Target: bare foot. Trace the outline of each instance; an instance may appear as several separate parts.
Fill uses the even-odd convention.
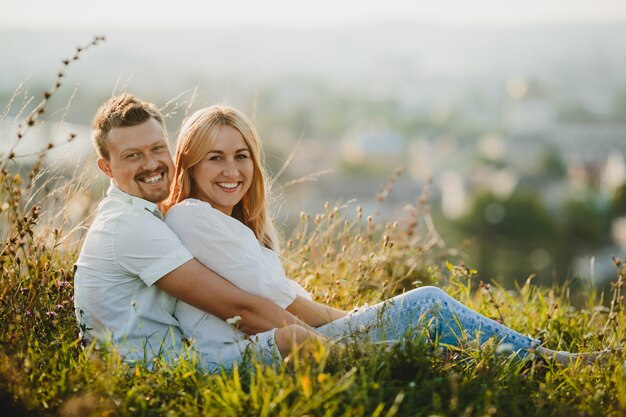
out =
[[[566,366],[573,364],[578,360],[581,360],[584,364],[591,365],[606,361],[610,356],[622,351],[622,348],[609,348],[599,351],[580,353],[572,353],[565,351],[556,351],[542,347],[538,347],[536,352],[548,360],[552,360],[559,365]]]

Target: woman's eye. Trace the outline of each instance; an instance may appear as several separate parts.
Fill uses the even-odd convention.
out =
[[[210,161],[217,161],[221,160],[221,156],[217,155],[214,155],[209,158]]]
[[[155,147],[154,146],[153,151],[159,152],[164,150],[165,148],[165,146],[164,145],[160,145]]]
[[[239,154],[235,157],[238,159],[247,159],[248,157],[248,155],[244,154]]]

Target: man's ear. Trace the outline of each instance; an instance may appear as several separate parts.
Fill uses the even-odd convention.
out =
[[[111,170],[110,161],[107,160],[103,158],[99,158],[97,162],[97,164],[100,170],[108,176],[108,177],[113,178],[113,175]]]

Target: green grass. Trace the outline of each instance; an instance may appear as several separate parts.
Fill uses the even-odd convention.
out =
[[[352,345],[338,353],[321,344],[310,358],[293,358],[273,368],[253,363],[222,375],[207,375],[197,371],[192,360],[169,365],[163,361],[146,366],[128,367],[113,352],[85,350],[80,346],[73,308],[73,267],[80,241],[80,224],[88,219],[71,220],[67,212],[70,199],[87,188],[82,179],[66,178],[43,164],[48,146],[42,148],[34,165],[19,164],[19,155],[5,154],[0,159],[0,230],[4,238],[0,252],[0,415],[123,416],[260,416],[501,416],[626,416],[626,369],[623,352],[610,357],[603,363],[588,367],[579,362],[565,368],[536,360],[520,361],[498,354],[492,342],[480,347],[470,344],[448,352],[436,346],[412,343],[399,347]],[[303,214],[283,249],[287,273],[311,291],[317,300],[347,309],[357,304],[374,303],[420,285],[437,284],[461,302],[526,334],[541,338],[547,347],[560,350],[585,351],[624,345],[626,320],[622,298],[626,267],[616,259],[616,278],[609,293],[600,295],[588,287],[582,304],[573,305],[567,287],[543,288],[533,285],[531,278],[514,292],[480,283],[480,273],[462,265],[453,266],[455,251],[447,249],[429,221],[427,188],[403,219],[382,225],[353,205],[338,208],[328,204],[322,214]],[[43,121],[38,105],[31,105],[33,113],[26,114],[16,136]]]

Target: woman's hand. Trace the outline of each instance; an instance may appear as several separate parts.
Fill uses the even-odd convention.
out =
[[[345,317],[348,313],[345,311],[341,310],[304,298],[300,296],[296,296],[295,300],[286,309],[288,312],[296,316],[312,327],[318,327],[340,318]]]

